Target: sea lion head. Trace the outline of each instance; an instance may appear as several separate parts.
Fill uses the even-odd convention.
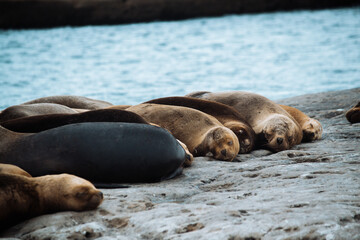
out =
[[[214,127],[207,132],[205,137],[207,145],[206,147],[215,159],[227,161],[231,161],[236,157],[238,153],[240,148],[239,143],[235,134],[229,129],[225,127]]]
[[[88,181],[79,177],[73,175],[67,174],[62,174],[58,175],[51,175],[45,176],[46,186],[42,193],[49,196],[47,204],[48,208],[53,208],[50,210],[62,211],[60,210],[67,211],[69,210],[74,211],[79,211],[90,210],[94,209],[100,205],[103,200],[103,196],[102,192],[98,190]]]
[[[321,138],[323,129],[319,121],[318,121],[314,119],[310,118],[302,125],[303,135],[303,141],[306,142],[310,142]]]
[[[273,114],[268,118],[267,118],[262,122],[261,126],[262,126],[261,130],[258,135],[260,146],[270,149],[272,151],[277,152],[289,149],[295,144],[300,143],[302,136],[301,131],[297,133],[296,129],[299,129],[295,122],[288,117],[280,114]],[[301,136],[297,136],[300,134]]]
[[[240,146],[239,154],[240,153],[247,153],[254,149],[255,141],[256,136],[254,130],[249,126],[240,122],[237,122],[233,121],[231,122],[224,123],[224,126],[228,128],[234,132],[238,139]]]

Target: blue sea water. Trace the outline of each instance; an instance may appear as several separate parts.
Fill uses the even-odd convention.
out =
[[[256,92],[275,100],[302,94],[360,87],[360,7],[343,9],[312,11],[301,11],[243,15],[230,15],[221,17],[196,19],[180,21],[146,23],[110,26],[67,27],[38,30],[0,30],[0,109],[39,97],[54,95],[80,95],[109,101],[115,104],[135,104],[151,99],[166,96],[183,95],[192,91],[207,90],[211,91],[242,90]]]

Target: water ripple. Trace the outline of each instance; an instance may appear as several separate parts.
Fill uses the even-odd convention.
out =
[[[113,26],[66,27],[43,30],[30,30],[0,31],[0,109],[32,99],[49,95],[73,94],[102,99],[119,104],[134,104],[154,98],[173,95],[183,95],[189,92],[201,90],[217,91],[228,90],[244,90],[257,92],[273,99],[278,99],[306,93],[360,87],[360,8],[336,9],[338,10],[305,11],[244,15],[231,15],[222,17],[197,19],[181,21],[145,23]]]

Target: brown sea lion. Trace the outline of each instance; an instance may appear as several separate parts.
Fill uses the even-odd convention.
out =
[[[36,99],[23,103],[24,104],[45,103],[53,103],[60,104],[66,106],[70,108],[79,109],[87,109],[91,110],[100,109],[112,106],[113,104],[110,103],[105,101],[93,99],[81,96],[48,96],[50,97],[45,97]]]
[[[126,109],[138,114],[148,121],[157,124],[171,132],[174,136],[185,144],[194,156],[204,156],[211,153],[215,159],[230,161],[234,159],[239,151],[239,143],[235,134],[229,129],[223,126],[216,118],[195,109],[177,106],[154,104],[140,104]]]
[[[253,149],[255,142],[255,132],[247,122],[243,116],[236,110],[230,106],[213,101],[204,100],[195,98],[185,97],[166,97],[148,101],[145,103],[152,103],[187,107],[192,108],[206,113],[214,117],[221,123],[226,127],[232,130],[238,138],[240,146],[240,153],[245,153],[249,152]]]
[[[77,113],[79,112],[75,110],[63,105],[51,103],[38,103],[40,104],[19,105],[15,105],[7,108],[3,110],[0,114],[0,123],[6,121],[19,118],[39,115],[50,114],[72,114]]]
[[[76,176],[67,174],[40,176],[32,178],[20,175],[4,173],[0,173],[0,228],[4,229],[22,220],[44,214],[62,211],[81,211],[94,209],[100,205],[103,200],[103,194],[98,190],[89,182]]]
[[[125,110],[133,105],[115,105],[113,106],[108,107],[105,109],[114,109],[121,110]]]
[[[20,118],[0,123],[0,125],[10,130],[15,132],[30,133],[35,133],[54,128],[70,124],[86,122],[125,122],[134,123],[149,124],[145,119],[135,113],[129,111],[110,109],[101,109],[88,111],[82,113],[70,114],[54,114],[40,115]]]
[[[298,123],[301,127],[303,134],[302,142],[310,142],[316,140],[321,139],[323,129],[321,123],[315,119],[311,118],[301,111],[293,107],[288,106],[279,104],[282,108],[286,110]]]
[[[359,101],[356,105],[346,112],[346,115],[345,115],[347,119],[350,123],[359,123],[360,121],[360,103]]]
[[[258,94],[240,91],[232,91],[230,92],[220,92],[216,93],[204,92],[196,92],[186,95],[189,97],[194,97],[209,100],[216,101],[233,107],[241,113],[249,123],[258,136],[258,141],[257,145],[260,147],[264,147],[276,152],[289,149],[293,146],[300,143],[302,139],[302,131],[300,125],[282,108],[274,102]]]
[[[28,177],[31,177],[31,175],[22,169],[14,165],[10,164],[1,164],[0,162],[0,174],[4,174],[5,173],[7,174],[20,175]]]

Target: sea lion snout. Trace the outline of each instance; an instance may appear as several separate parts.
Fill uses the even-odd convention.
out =
[[[222,149],[224,150],[221,150],[221,154],[226,157],[226,149]]]
[[[101,191],[97,194],[99,195],[102,200],[103,198],[103,193]]]
[[[99,192],[94,193],[89,200],[84,208],[84,210],[91,210],[97,208],[102,202],[104,198],[104,196],[102,192],[101,191],[97,191]]]
[[[283,138],[279,137],[277,138],[277,142],[280,146],[283,142]]]

